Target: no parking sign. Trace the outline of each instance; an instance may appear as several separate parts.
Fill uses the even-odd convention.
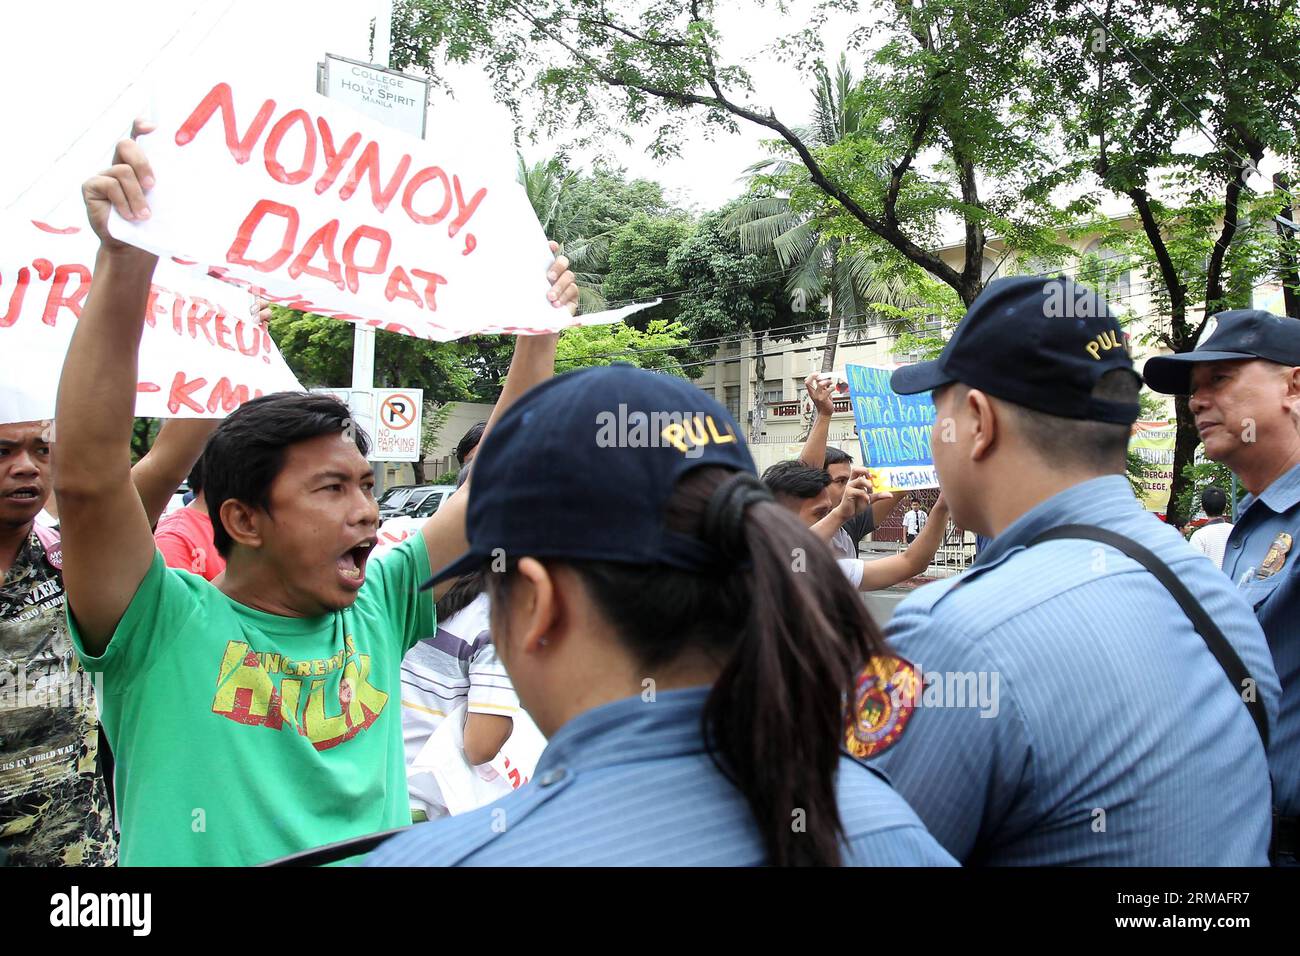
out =
[[[392,461],[413,462],[420,459],[423,395],[422,389],[375,389],[375,423],[374,446],[371,457],[377,461]]]

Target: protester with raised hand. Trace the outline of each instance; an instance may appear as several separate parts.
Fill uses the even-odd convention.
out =
[[[430,584],[482,570],[490,597],[493,641],[523,705],[549,740],[531,784],[477,811],[416,827],[381,847],[368,861],[377,865],[952,865],[885,781],[843,755],[844,703],[860,666],[881,647],[879,631],[837,569],[831,551],[779,505],[758,480],[738,427],[723,407],[683,380],[617,365],[566,374],[524,396],[483,443],[473,466],[466,553],[435,575]],[[650,446],[601,443],[600,422],[624,407],[653,421],[674,420]],[[806,551],[806,568],[792,568],[791,547]]]
[[[798,460],[773,464],[763,474],[762,481],[773,494],[777,503],[796,515],[818,540],[829,544],[837,531],[861,512],[868,510],[878,497],[872,493],[865,469],[854,469],[854,475],[843,490],[839,504],[832,508],[829,504],[829,475],[823,470],[809,467]],[[944,519],[931,535],[913,542],[904,553],[866,561],[856,558],[838,558],[840,569],[856,589],[864,591],[885,589],[908,580],[925,571],[941,543],[947,513],[944,505]]]
[[[807,377],[804,384],[816,410],[816,419],[797,459],[809,467],[824,469],[830,477],[829,490],[832,509],[839,505],[848,481],[867,470],[854,467],[852,456],[840,449],[828,446],[829,427],[834,411],[832,392],[835,380],[829,375],[814,373]],[[870,508],[862,510],[834,530],[830,543],[841,558],[857,559],[861,539],[880,526],[898,505],[899,499],[888,493],[877,493],[872,496]]]
[[[378,522],[366,436],[350,420],[345,406],[325,396],[283,392],[248,401],[218,425],[205,451],[204,485],[217,548],[228,563],[217,585],[165,567],[127,474],[138,349],[155,256],[115,240],[106,228],[110,206],[127,219],[145,218],[153,174],[139,144],[127,140],[118,145],[114,165],[82,187],[88,215],[101,244],[92,285],[67,355],[59,391],[55,479],[62,515],[70,632],[87,669],[104,674],[103,721],[123,767],[117,787],[123,864],[246,864],[410,822],[397,694],[403,652],[435,628],[432,596],[416,589],[429,572],[464,551],[464,493],[455,496],[427,521],[420,533],[368,566]],[[497,412],[552,372],[555,335],[520,339]],[[572,310],[578,291],[562,257],[551,266],[553,302]]]

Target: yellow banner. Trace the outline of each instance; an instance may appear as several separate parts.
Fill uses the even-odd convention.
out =
[[[1150,511],[1163,513],[1167,510],[1172,484],[1176,423],[1164,421],[1139,421],[1134,424],[1129,448],[1140,456],[1152,470],[1151,474],[1140,481],[1143,490],[1142,499],[1145,508]]]

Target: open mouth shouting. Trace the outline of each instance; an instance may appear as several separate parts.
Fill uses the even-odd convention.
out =
[[[4,493],[5,500],[23,504],[31,503],[40,500],[42,496],[41,490],[38,486],[31,484],[16,487]]]
[[[344,587],[350,590],[358,590],[365,580],[364,566],[377,542],[377,537],[369,536],[342,553],[336,560],[339,578]]]

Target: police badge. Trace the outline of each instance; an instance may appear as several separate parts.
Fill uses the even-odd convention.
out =
[[[1277,535],[1272,542],[1265,558],[1260,566],[1256,575],[1257,580],[1265,579],[1277,573],[1283,566],[1293,543],[1292,535],[1282,532]]]

